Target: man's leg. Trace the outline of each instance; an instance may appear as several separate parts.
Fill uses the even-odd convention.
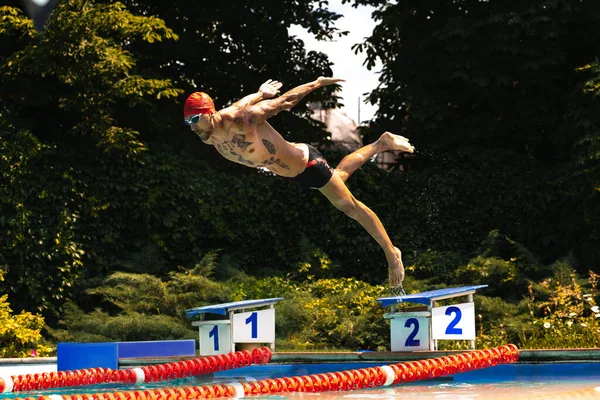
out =
[[[318,190],[325,195],[334,206],[350,217],[359,222],[378,243],[384,251],[388,263],[390,287],[394,288],[398,287],[402,282],[404,278],[404,267],[402,263],[401,254],[400,250],[393,245],[385,229],[376,214],[365,205],[354,197],[348,189],[338,171],[336,170],[330,180],[326,185]]]
[[[343,158],[336,168],[341,178],[344,182],[359,168],[376,154],[383,151],[394,150],[412,153],[414,152],[414,147],[410,144],[408,139],[399,135],[395,135],[389,132],[384,132],[378,140],[370,144],[359,149]]]

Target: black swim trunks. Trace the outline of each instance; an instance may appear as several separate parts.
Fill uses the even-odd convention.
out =
[[[326,160],[318,150],[310,145],[307,144],[309,152],[308,162],[304,171],[298,175],[291,178],[298,183],[298,186],[312,188],[320,188],[329,182],[333,174],[333,170],[329,165]]]

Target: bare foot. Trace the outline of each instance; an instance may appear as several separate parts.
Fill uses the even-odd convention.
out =
[[[410,143],[408,139],[402,136],[396,135],[389,132],[384,132],[378,141],[382,151],[392,150],[411,153],[414,153],[415,149]]]
[[[395,288],[401,285],[404,279],[405,274],[403,265],[402,260],[402,255],[400,250],[395,247],[394,249],[395,253],[395,257],[388,259],[389,271],[389,280],[391,288]]]

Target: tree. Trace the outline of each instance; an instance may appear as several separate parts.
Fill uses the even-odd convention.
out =
[[[135,39],[149,41],[177,38],[158,18],[137,17],[126,11],[122,5],[100,5],[84,0],[63,1],[55,10],[45,30],[40,33],[35,32],[32,22],[16,9],[9,7],[0,7],[0,72],[0,161],[2,165],[0,186],[1,244],[0,263],[6,271],[4,286],[14,299],[11,303],[18,309],[36,309],[51,312],[72,293],[72,287],[82,270],[87,224],[102,210],[104,198],[94,198],[86,188],[90,176],[80,176],[84,167],[91,160],[122,166],[128,164],[140,165],[140,154],[145,148],[134,128],[122,122],[115,109],[127,108],[132,112],[141,107],[152,107],[148,99],[177,96],[182,91],[173,87],[169,80],[148,78],[139,73],[133,55],[122,47],[121,42]]]
[[[600,64],[597,59],[588,64],[581,66],[578,70],[582,75],[584,82],[582,86],[586,95],[576,98],[568,116],[574,127],[581,132],[580,138],[575,144],[573,151],[573,161],[563,179],[563,184],[567,189],[572,205],[582,213],[585,224],[579,227],[581,236],[588,239],[581,244],[587,252],[593,256],[589,258],[600,261],[600,163]]]
[[[369,101],[380,104],[374,125],[406,128],[419,147],[452,154],[465,153],[472,154],[485,149],[508,149],[549,164],[568,160],[571,146],[577,139],[577,132],[563,121],[573,94],[581,78],[574,69],[593,60],[599,41],[597,33],[600,6],[597,2],[586,0],[575,3],[567,0],[539,0],[531,2],[507,1],[402,1],[395,4],[374,0],[355,0],[354,4],[369,4],[379,6],[373,17],[379,22],[371,37],[354,49],[366,52],[366,64],[371,67],[378,58],[383,64],[380,86],[369,95]]]
[[[16,299],[12,303],[16,309],[41,309],[52,312],[67,298],[76,294],[80,277],[97,279],[116,270],[141,271],[164,275],[176,265],[192,265],[213,248],[232,248],[237,243],[220,224],[224,221],[211,222],[210,202],[205,200],[229,185],[228,179],[265,179],[253,172],[223,162],[238,178],[228,175],[221,180],[205,161],[219,162],[207,146],[202,146],[181,122],[181,101],[198,83],[222,104],[249,92],[272,75],[289,86],[330,73],[325,55],[305,52],[301,41],[289,36],[285,27],[292,22],[304,24],[319,35],[332,35],[336,15],[312,6],[320,2],[272,4],[219,4],[208,7],[195,2],[127,4],[84,0],[68,0],[57,5],[43,31],[36,33],[30,20],[14,8],[3,7],[0,16],[0,121],[3,143],[3,174],[0,216],[11,229],[0,234],[3,247],[1,263],[7,270],[5,286]],[[323,136],[317,123],[301,116],[306,108],[299,107],[299,112],[281,117],[283,132],[294,130],[295,141],[305,137],[317,141]],[[331,92],[321,91],[312,98],[331,104],[336,102]],[[230,13],[236,6],[240,13]],[[238,18],[248,18],[241,25]]]
[[[414,170],[435,169],[440,163],[462,175],[468,176],[455,207],[441,211],[449,218],[440,225],[451,226],[451,219],[461,219],[471,224],[486,224],[488,231],[498,229],[533,249],[548,262],[573,251],[585,263],[598,260],[596,239],[590,240],[598,226],[591,214],[578,205],[583,196],[591,200],[597,198],[573,185],[573,167],[582,152],[591,160],[589,149],[599,125],[589,117],[597,113],[598,99],[591,99],[583,93],[584,77],[577,69],[593,62],[598,57],[600,17],[600,3],[594,1],[538,0],[531,2],[462,0],[450,1],[405,1],[353,0],[354,5],[367,4],[378,7],[373,16],[379,22],[372,35],[354,48],[365,53],[367,66],[372,67],[378,58],[383,64],[379,87],[370,93],[368,100],[380,106],[369,132],[387,129],[406,132],[421,153],[416,159],[402,161]],[[462,218],[477,211],[477,220]],[[458,206],[462,199],[467,199],[468,208]]]
[[[204,91],[211,94],[218,108],[227,106],[245,95],[257,90],[261,83],[272,77],[284,83],[284,90],[319,77],[331,75],[330,63],[325,54],[306,51],[302,41],[289,35],[287,28],[292,24],[300,24],[320,38],[330,38],[339,33],[333,26],[334,21],[341,16],[326,9],[327,1],[319,0],[302,1],[286,0],[278,2],[267,0],[252,1],[236,0],[220,3],[206,3],[189,0],[169,2],[154,0],[142,2],[127,0],[123,2],[131,12],[137,15],[153,15],[162,19],[180,37],[175,43],[167,42],[151,46],[140,42],[132,43],[130,49],[141,56],[139,65],[155,74],[170,79],[185,91],[178,103],[169,105],[158,115],[144,115],[150,119],[158,121],[163,128],[158,130],[141,129],[154,141],[178,145],[179,149],[195,148],[193,154],[218,163],[219,167],[230,170],[248,172],[224,161],[211,149],[205,146],[197,146],[197,140],[182,123],[182,105],[187,95],[194,91]],[[307,117],[308,110],[306,100],[290,112],[278,115],[273,124],[284,135],[295,141],[321,142],[326,140],[323,125]],[[310,95],[309,100],[322,102],[326,105],[336,105],[336,98],[332,93],[335,88],[325,88]],[[104,0],[113,4],[115,0]]]

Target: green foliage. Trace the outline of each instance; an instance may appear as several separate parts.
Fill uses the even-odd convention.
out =
[[[476,344],[478,348],[483,348],[496,347],[503,344],[512,343],[517,343],[518,335],[522,326],[525,321],[519,306],[515,304],[498,297],[476,296],[475,299],[478,320],[476,325],[477,333],[477,340]]]
[[[181,268],[177,271],[170,273],[165,281],[151,275],[117,272],[107,277],[99,286],[88,289],[86,293],[88,301],[100,296],[102,306],[88,312],[71,302],[64,307],[59,329],[50,329],[51,334],[56,341],[98,341],[155,340],[195,338],[190,324],[182,312],[189,308],[229,301],[232,290],[226,285],[212,281],[210,276],[215,265],[215,253],[206,255],[198,264],[189,269]]]
[[[257,278],[240,273],[234,275],[228,283],[232,287],[231,300],[236,301],[249,299],[272,298],[284,298],[285,300],[277,304],[276,309],[276,337],[278,342],[277,347],[284,349],[293,349],[297,348],[297,343],[293,342],[290,343],[290,337],[301,331],[310,324],[310,316],[304,305],[312,299],[309,292],[300,285],[295,282],[285,278],[277,277]]]
[[[280,278],[270,278],[260,279],[243,277],[241,281],[236,280],[234,284],[239,290],[238,299],[281,297],[286,299],[277,305],[276,322],[278,348],[285,350],[369,350],[384,349],[389,340],[389,328],[383,321],[383,310],[376,299],[384,293],[384,287],[370,285],[352,278],[319,279],[311,280],[303,284]]]
[[[0,35],[6,39],[1,41],[0,42],[0,59],[2,59],[13,52],[17,49],[22,46],[34,37],[35,33],[32,20],[24,17],[22,13],[17,9],[12,7],[2,6],[0,8]]]
[[[539,0],[527,2],[437,1],[405,1],[355,0],[347,2],[376,6],[374,17],[378,23],[371,36],[354,48],[358,52],[364,52],[367,66],[372,67],[381,61],[380,85],[370,93],[368,101],[378,104],[378,114],[365,134],[373,140],[384,129],[405,133],[420,152],[415,159],[401,159],[405,168],[425,181],[424,169],[459,166],[458,180],[462,190],[440,192],[454,197],[455,206],[438,221],[445,235],[454,228],[448,221],[451,217],[475,228],[475,240],[481,240],[479,226],[493,219],[486,232],[497,229],[524,244],[548,263],[571,252],[584,263],[596,264],[600,258],[598,250],[600,218],[597,188],[600,181],[597,162],[600,103],[598,96],[598,34],[600,7],[595,1]],[[426,248],[446,251],[430,244]],[[498,212],[507,206],[503,218]]]
[[[586,251],[595,255],[594,259],[600,258],[600,210],[599,206],[600,186],[600,102],[598,96],[597,85],[600,80],[600,70],[599,65],[597,61],[577,69],[585,80],[584,89],[588,95],[573,102],[569,118],[582,133],[581,137],[577,142],[574,149],[575,161],[564,178],[563,186],[567,189],[571,199],[572,207],[581,213],[585,222],[580,228],[588,239],[584,244]]]
[[[35,32],[30,20],[13,8],[3,7],[0,17],[0,117],[3,139],[2,225],[17,224],[22,233],[39,224],[44,233],[40,239],[27,233],[19,236],[23,249],[15,249],[14,230],[0,235],[4,249],[0,263],[8,267],[6,289],[30,295],[19,297],[15,306],[20,309],[46,309],[53,312],[68,296],[81,300],[79,277],[99,279],[115,271],[144,272],[166,277],[175,265],[195,266],[208,251],[239,246],[232,262],[254,268],[267,258],[267,269],[288,261],[284,242],[275,257],[262,249],[259,257],[245,254],[243,229],[231,224],[231,213],[248,214],[238,195],[247,192],[246,178],[250,172],[226,168],[223,174],[207,168],[204,161],[216,158],[172,115],[180,115],[179,97],[183,92],[172,81],[191,89],[192,82],[210,82],[215,98],[233,100],[273,75],[289,85],[331,73],[325,55],[313,53],[307,55],[300,41],[288,36],[285,26],[293,22],[309,27],[320,36],[332,36],[335,14],[303,4],[288,4],[277,7],[255,7],[241,1],[239,9],[273,23],[273,29],[267,34],[242,28],[232,20],[231,4],[210,8],[217,13],[180,13],[168,4],[129,4],[73,0],[59,3],[42,33]],[[38,249],[40,240],[48,247],[60,233],[60,241],[54,245],[63,256],[52,260],[61,266],[60,273],[50,274],[58,281],[36,289],[45,280],[33,270],[53,271],[54,264],[49,264],[45,253]],[[35,162],[20,163],[8,153],[25,136],[35,144]],[[284,132],[293,125],[315,136],[319,123],[290,115],[282,118]],[[274,227],[261,212],[249,216],[262,225],[255,233],[273,232]],[[244,84],[225,77],[239,73],[241,64],[231,61],[245,53],[243,67],[248,80]],[[267,188],[267,177],[253,175],[260,197]],[[335,96],[323,90],[315,99],[334,103]],[[213,200],[217,205],[224,200],[231,206],[214,216]],[[17,207],[25,207],[20,220],[13,220]],[[311,241],[302,246],[306,254],[314,252]],[[236,36],[235,45],[220,42]],[[240,218],[241,226],[246,229],[249,221]],[[303,261],[303,257],[290,261],[290,266]],[[276,40],[277,46],[266,46],[268,40]],[[160,13],[144,8],[158,6]],[[226,194],[231,179],[236,182]],[[23,261],[36,260],[31,266]]]
[[[359,224],[337,211],[317,192],[298,189],[292,182],[229,163],[201,143],[181,124],[181,101],[192,89],[209,91],[221,107],[256,89],[268,77],[284,81],[286,87],[332,73],[326,55],[305,51],[302,42],[286,33],[290,24],[300,24],[322,38],[334,38],[333,23],[339,16],[322,7],[321,1],[236,1],[221,4],[68,0],[57,5],[44,32],[36,33],[30,20],[13,8],[0,7],[0,267],[7,272],[2,284],[14,309],[43,311],[53,326],[61,304],[72,298],[53,337],[63,340],[123,340],[188,337],[193,332],[180,313],[184,308],[254,297],[286,297],[278,313],[278,339],[289,349],[375,349],[385,347],[387,330],[375,300],[388,273],[382,250]],[[382,60],[381,84],[369,98],[379,103],[379,114],[366,134],[367,141],[383,129],[406,131],[421,153],[402,161],[405,173],[386,173],[368,164],[349,181],[352,192],[379,215],[394,243],[402,249],[407,269],[406,289],[419,291],[451,285],[489,283],[491,288],[478,300],[480,343],[522,342],[537,347],[551,330],[531,325],[528,303],[522,300],[530,283],[546,279],[549,263],[570,254],[569,266],[581,272],[600,259],[599,156],[598,43],[598,6],[592,1],[538,0],[531,2],[386,2],[378,0],[354,0],[355,4],[374,4],[380,25],[358,50],[365,50],[368,64]],[[305,102],[293,112],[278,116],[272,123],[292,141],[324,142],[321,124],[306,118]],[[561,334],[569,331],[556,303],[545,316],[531,304],[537,319],[550,318]],[[317,91],[308,99],[335,105],[333,92]],[[543,284],[531,284],[537,298],[546,303],[553,297]],[[594,344],[583,329],[565,343]],[[578,324],[594,322],[585,307]],[[332,165],[343,155],[328,153]]]
[[[17,51],[0,60],[2,96],[11,108],[12,118],[19,118],[40,138],[53,140],[91,138],[90,142],[105,150],[118,149],[130,154],[137,153],[145,147],[137,138],[139,132],[123,124],[128,122],[126,118],[119,118],[117,111],[119,107],[126,107],[133,111],[140,105],[147,107],[149,98],[177,97],[183,91],[173,87],[169,79],[149,79],[142,76],[136,68],[136,61],[133,54],[124,47],[127,41],[144,40],[149,42],[178,38],[160,19],[149,17],[137,17],[128,12],[122,4],[104,5],[85,0],[68,0],[57,5],[43,33],[37,34],[29,31],[30,41]],[[10,32],[18,22],[13,19],[2,18],[0,32]],[[5,14],[15,15],[11,9],[3,8]],[[37,118],[29,118],[33,113]]]
[[[197,337],[191,327],[179,318],[166,315],[151,315],[134,312],[126,312],[118,315],[112,316],[99,309],[89,313],[85,313],[73,304],[67,304],[61,324],[65,329],[49,329],[51,336],[58,342],[95,342],[118,341],[163,340],[193,339]]]
[[[90,296],[102,296],[105,300],[104,306],[87,313],[72,302],[64,306],[60,329],[48,329],[55,341],[97,341],[175,339],[195,337],[194,331],[182,312],[185,308],[245,299],[281,297],[286,299],[277,305],[276,323],[278,347],[282,349],[307,350],[348,349],[383,349],[389,341],[389,327],[383,322],[383,309],[375,300],[383,294],[385,288],[350,279],[318,279],[307,285],[300,285],[290,280],[276,277],[259,279],[240,273],[226,283],[216,283],[209,278],[210,273],[205,269],[214,267],[214,259],[210,254],[205,261],[205,268],[197,268],[172,274],[165,282],[146,274],[116,273],[107,278],[101,286],[87,291]]]
[[[72,188],[72,171],[65,163],[48,169],[47,165],[56,155],[56,148],[42,143],[27,131],[19,131],[0,123],[0,228],[0,265],[6,273],[4,281],[0,285],[9,296],[14,307],[19,310],[33,310],[52,313],[56,312],[55,305],[63,301],[72,289],[82,269],[83,247],[74,239],[79,217],[76,203],[78,195]]]
[[[526,292],[522,291],[517,292],[515,297],[524,296],[522,301],[507,301],[503,298],[475,295],[476,310],[478,315],[476,347],[483,348],[514,342],[519,348],[536,349],[573,348],[598,348],[600,337],[600,310],[597,305],[598,299],[598,274],[589,270],[589,277],[587,281],[580,278],[568,260],[559,260],[549,267],[553,270],[553,275],[539,283],[531,282]],[[468,349],[469,343],[465,341],[444,341],[440,343],[440,349],[450,349],[461,350]]]
[[[220,284],[212,280],[212,271],[219,263],[215,254],[207,254],[201,263],[188,270],[182,269],[163,281],[146,274],[116,273],[106,279],[100,287],[87,291],[90,296],[102,296],[105,300],[102,307],[86,313],[72,303],[65,307],[60,329],[49,329],[55,340],[72,341],[138,340],[192,338],[196,335],[181,312],[185,309],[203,305],[250,299],[281,297],[285,299],[276,305],[276,339],[279,350],[307,351],[341,350],[385,350],[389,344],[389,325],[383,317],[384,310],[376,299],[387,294],[384,287],[371,285],[352,278],[308,279],[302,283],[282,277],[259,278],[240,272],[231,275],[229,281]],[[597,346],[600,313],[597,306],[598,294],[598,275],[592,272],[587,282],[579,279],[568,260],[561,260],[549,267],[555,274],[538,284],[531,282],[528,288],[509,288],[499,296],[491,296],[496,291],[501,291],[502,284],[483,291],[474,298],[477,312],[477,348],[485,348],[513,342],[522,348],[585,347]],[[435,288],[431,284],[408,277],[409,294]],[[469,341],[439,341],[440,349],[468,349]],[[503,264],[503,259],[496,258],[492,262]],[[508,297],[508,290],[516,291]]]
[[[488,295],[497,296],[512,301],[518,301],[529,285],[529,280],[541,276],[544,270],[531,252],[522,245],[501,234],[497,231],[492,231],[483,242],[480,250],[480,254],[455,270],[455,282],[471,282],[475,283],[482,282],[489,283]]]
[[[512,293],[519,293],[514,291],[517,284],[517,268],[513,262],[504,260],[497,258],[491,258],[479,256],[469,261],[467,265],[457,270],[458,279],[463,282],[491,282],[493,293],[500,294],[504,293],[508,295]]]
[[[598,306],[598,275],[590,270],[588,282],[581,282],[577,274],[571,269],[569,264],[564,262],[557,262],[554,267],[555,271],[553,277],[544,280],[541,284],[530,287],[530,296],[528,304],[533,322],[521,335],[522,346],[529,348],[597,348],[600,344],[600,310]]]
[[[1,179],[0,184],[1,244],[0,263],[8,268],[4,288],[15,296],[14,305],[17,309],[38,310],[51,313],[73,292],[73,286],[81,274],[84,254],[93,259],[99,256],[95,248],[86,248],[85,241],[97,238],[87,235],[86,231],[110,204],[107,200],[111,195],[105,192],[98,196],[90,189],[98,163],[111,163],[111,168],[125,165],[129,168],[139,168],[139,161],[127,160],[145,147],[137,138],[138,132],[127,125],[127,120],[116,115],[119,107],[126,107],[133,112],[140,106],[149,107],[148,98],[175,97],[182,91],[173,87],[169,80],[145,79],[136,68],[135,58],[125,47],[126,41],[176,38],[175,34],[156,18],[136,17],[126,11],[122,5],[99,5],[90,1],[72,0],[59,3],[45,30],[36,34],[29,19],[9,6],[0,8],[0,42],[5,43],[0,54],[0,144]],[[99,233],[98,242],[110,238],[105,231]],[[98,149],[106,151],[104,158],[99,154]]]
[[[269,0],[258,0],[251,2],[243,0],[232,0],[225,3],[206,4],[188,0],[174,3],[152,0],[142,2],[127,0],[123,4],[135,15],[154,15],[162,19],[178,35],[179,40],[173,43],[160,43],[151,48],[145,43],[140,42],[132,43],[131,49],[142,56],[141,65],[173,80],[188,93],[195,91],[203,91],[211,94],[218,108],[227,106],[242,97],[258,89],[261,83],[270,78],[277,79],[285,84],[284,90],[312,80],[321,75],[331,75],[330,63],[325,54],[306,51],[302,42],[288,33],[288,27],[294,23],[307,28],[318,37],[332,39],[338,32],[332,25],[341,16],[329,11],[320,0],[301,1],[287,0],[276,2]],[[291,112],[275,117],[273,125],[284,135],[292,135],[294,141],[322,141],[326,135],[321,124],[307,117],[308,106],[303,102]],[[154,140],[172,143],[173,132],[186,130],[181,123],[181,104],[175,106],[167,105],[168,114],[151,116],[163,125],[170,127],[171,131],[167,137],[159,137],[151,132],[147,132]],[[331,105],[336,103],[332,87],[312,93],[309,99]],[[178,140],[194,143],[192,148],[204,146],[187,131],[185,140],[180,133]],[[221,156],[205,149],[200,149],[203,158],[213,160]],[[115,0],[104,0],[111,5]]]
[[[160,279],[154,276],[145,274],[134,274],[117,272],[109,276],[104,282],[102,286],[88,290],[88,294],[93,295],[100,295],[107,301],[121,310],[128,313],[161,314],[165,313],[171,309],[167,294],[166,287]]]
[[[461,264],[463,260],[457,252],[447,251],[437,251],[433,249],[427,249],[420,252],[414,260],[414,265],[408,267],[409,273],[412,276],[418,279],[433,279],[437,282],[447,282],[451,280],[455,273],[456,266]]]
[[[385,324],[382,324],[383,318],[383,309],[376,299],[384,293],[385,288],[381,286],[372,286],[351,278],[344,279],[323,279],[307,286],[313,300],[304,305],[309,313],[311,322],[302,333],[295,335],[294,339],[299,344],[304,344],[308,348],[318,348],[322,346],[336,348],[374,350],[385,346],[389,340]]]
[[[585,72],[589,72],[591,75],[589,80],[585,84],[585,91],[597,96],[600,94],[600,63],[597,59],[587,64],[582,66],[577,69],[580,71]]]
[[[208,253],[196,264],[190,269],[182,268],[169,274],[168,284],[168,290],[171,300],[176,307],[170,311],[175,314],[181,310],[208,304],[222,303],[230,300],[234,288],[228,285],[212,280],[213,271],[216,266],[216,253]]]
[[[574,69],[591,61],[597,56],[592,49],[598,49],[598,36],[588,34],[598,29],[598,4],[592,1],[584,1],[574,4],[567,0],[538,0],[526,3],[512,2],[497,3],[476,1],[449,3],[444,1],[387,3],[365,0],[357,0],[353,3],[369,3],[379,7],[373,16],[379,23],[366,41],[356,46],[357,51],[364,51],[371,67],[379,59],[383,64],[380,86],[370,94],[369,101],[380,103],[376,124],[383,126],[406,126],[419,147],[453,153],[481,148],[493,149],[506,148],[552,162],[565,159],[574,140],[573,132],[563,122],[564,111],[579,79]]]
[[[39,356],[47,356],[53,351],[52,347],[45,344],[42,336],[41,331],[45,324],[44,318],[39,315],[26,312],[22,312],[18,314],[14,314],[7,300],[8,296],[5,294],[0,297],[0,357],[4,358],[15,357],[29,357],[36,353]],[[4,273],[0,269],[0,281],[3,280]]]

